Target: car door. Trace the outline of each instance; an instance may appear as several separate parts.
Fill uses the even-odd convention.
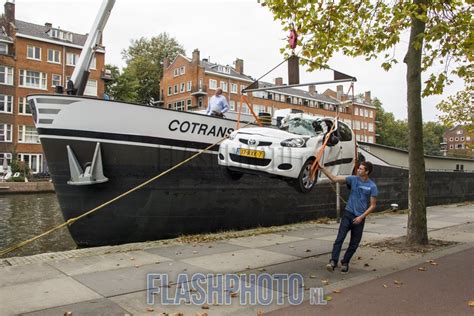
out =
[[[339,138],[340,140],[338,145],[340,146],[340,175],[351,175],[353,170],[354,164],[355,147],[354,136],[352,131],[348,125],[340,121],[338,125]]]
[[[323,162],[323,166],[324,166],[334,175],[339,175],[340,171],[340,164],[337,163],[340,158],[341,154],[341,147],[338,143],[334,144],[328,141],[326,148],[325,146],[324,154],[322,158]],[[325,125],[325,134],[331,129],[332,124],[333,124],[331,120],[324,120]]]

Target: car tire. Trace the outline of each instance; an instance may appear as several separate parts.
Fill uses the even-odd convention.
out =
[[[227,179],[235,181],[238,180],[240,180],[241,177],[242,179],[243,173],[229,169],[228,167],[224,167],[223,170],[224,177]]]
[[[308,193],[312,190],[316,183],[318,178],[319,170],[317,171],[315,176],[316,178],[312,183],[309,178],[310,176],[310,172],[314,159],[308,159],[303,166],[299,174],[298,178],[293,181],[293,185],[297,190],[298,191],[302,193]]]

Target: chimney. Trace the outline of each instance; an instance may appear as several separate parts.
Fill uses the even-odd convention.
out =
[[[164,57],[163,60],[163,70],[167,70],[165,69],[169,67],[169,61],[168,57]]]
[[[15,5],[14,0],[7,0],[4,5],[5,18],[7,23],[15,23]]]
[[[200,60],[200,51],[197,49],[195,49],[192,54],[192,63],[197,64],[199,64]]]
[[[45,25],[45,27],[49,28],[48,29],[52,28],[52,23],[46,22]]]
[[[279,77],[275,78],[275,85],[278,86],[282,86],[283,84],[283,79],[282,77]]]
[[[364,98],[366,102],[371,103],[371,93],[370,91],[366,91],[365,94]]]
[[[338,85],[337,88],[337,94],[336,96],[337,100],[341,101],[342,99],[343,93],[344,95],[343,89],[343,85]]]
[[[244,61],[241,59],[237,58],[235,61],[235,67],[236,71],[240,74],[243,74],[244,72]]]
[[[311,96],[315,96],[317,93],[315,85],[311,85],[308,87],[309,93]]]

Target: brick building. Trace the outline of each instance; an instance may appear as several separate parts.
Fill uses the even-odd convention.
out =
[[[87,37],[86,35],[73,33],[54,26],[50,23],[39,25],[15,19],[15,5],[13,0],[8,0],[4,5],[4,13],[0,18],[0,169],[5,158],[9,164],[14,155],[29,166],[33,173],[46,172],[46,163],[44,159],[43,152],[26,99],[26,95],[41,93],[53,93],[57,85],[65,86],[73,71]],[[104,83],[101,78],[104,68],[104,49],[98,51],[91,65],[90,75],[85,94],[91,96],[102,96],[104,92]]]
[[[244,73],[244,60],[236,59],[233,66],[212,63],[207,59],[201,59],[199,50],[195,49],[191,59],[180,54],[170,64],[168,60],[164,60],[164,69],[161,84],[162,105],[167,108],[188,111],[202,110],[206,109],[210,98],[218,87],[222,88],[224,94],[228,99],[231,111],[237,111],[242,102],[242,113],[249,113],[249,109],[243,101],[241,91],[255,80]],[[365,92],[365,98],[358,98],[352,102],[352,98],[343,92],[343,86],[337,86],[337,91],[327,90],[322,94],[318,93],[315,86],[309,86],[307,90],[292,88],[284,88],[276,90],[248,92],[247,99],[253,106],[256,113],[265,112],[273,114],[275,110],[293,108],[317,116],[335,116],[338,108],[340,115],[340,119],[354,127],[358,140],[375,143],[375,106],[371,105],[370,92]],[[273,83],[265,82],[259,82],[259,87],[268,87],[284,85],[283,78],[276,78]]]
[[[449,155],[453,156],[457,156],[474,157],[474,148],[473,144],[474,138],[474,133],[471,133],[461,126],[456,126],[447,130],[443,135],[443,141],[441,144],[441,152],[443,152],[445,156]]]

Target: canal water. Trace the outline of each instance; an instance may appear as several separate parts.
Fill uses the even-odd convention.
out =
[[[44,232],[55,226],[64,222],[55,193],[44,193],[41,194],[0,195],[0,250],[15,243],[26,240]],[[9,254],[5,257],[32,255],[41,253],[61,251],[75,249],[77,247],[70,235],[67,226],[63,228],[37,240],[28,245]]]

